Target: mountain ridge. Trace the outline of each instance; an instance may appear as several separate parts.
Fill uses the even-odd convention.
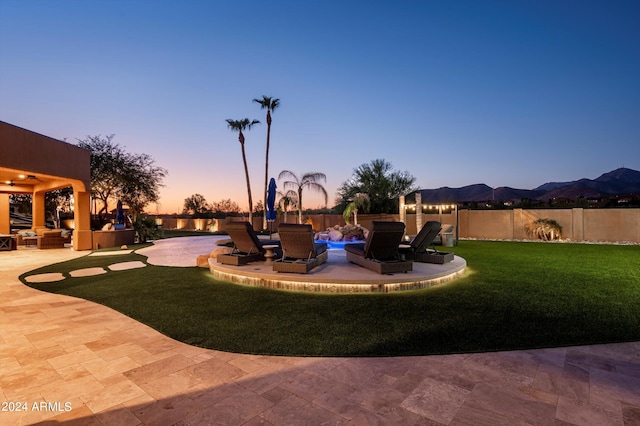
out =
[[[540,200],[583,197],[587,198],[634,194],[640,194],[640,171],[622,167],[605,173],[594,179],[582,178],[574,181],[564,182],[549,182],[532,189],[518,189],[505,186],[493,188],[483,183],[469,185],[457,188],[443,187],[435,189],[424,189],[420,190],[423,202],[430,203],[453,202],[504,201],[508,201],[525,199]]]

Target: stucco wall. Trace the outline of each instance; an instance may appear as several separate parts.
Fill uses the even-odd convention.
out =
[[[19,170],[27,170],[34,173],[78,180],[84,182],[88,190],[90,183],[90,153],[86,150],[76,146],[0,121],[0,150],[2,158],[2,166]]]
[[[640,209],[613,209],[609,210],[584,210],[583,229],[585,240],[602,241],[627,241],[640,242]]]
[[[530,238],[527,232],[527,225],[538,219],[551,219],[557,221],[562,228],[562,238],[577,241],[619,242],[631,242],[640,243],[640,209],[538,209],[524,210],[520,209],[484,211],[474,210],[460,210],[459,215],[459,238],[497,239],[525,239]]]
[[[626,241],[640,243],[640,209],[534,209],[528,210],[514,209],[512,210],[459,210],[458,225],[459,238],[496,239],[514,239],[519,240],[531,238],[527,233],[527,225],[538,219],[554,219],[562,226],[562,238],[578,241],[621,242]],[[322,230],[337,224],[344,225],[344,221],[341,215],[310,215],[315,230]],[[167,229],[207,229],[201,225],[196,226],[197,219],[163,219],[163,227]],[[455,212],[438,214],[422,214],[422,224],[434,220],[444,224],[457,225]],[[370,229],[372,220],[399,220],[400,215],[358,215],[358,223]],[[416,214],[406,214],[406,234],[416,235]],[[200,220],[204,222],[215,222],[217,230],[224,231],[225,223],[229,220],[242,220],[240,217],[231,219]],[[257,231],[262,225],[261,218],[254,218],[254,227]],[[288,217],[288,223],[295,223],[296,216],[291,213]],[[274,233],[277,229],[277,221],[273,226]]]

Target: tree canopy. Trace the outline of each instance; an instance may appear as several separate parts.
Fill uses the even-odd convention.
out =
[[[355,169],[350,179],[343,183],[338,190],[337,205],[337,211],[343,211],[360,194],[367,194],[369,198],[369,212],[376,214],[397,213],[399,196],[404,195],[417,189],[414,185],[415,177],[406,171],[401,172],[394,170],[391,163],[383,159],[377,159],[361,165]]]
[[[203,195],[199,194],[194,194],[184,200],[183,213],[190,214],[200,214],[205,213],[211,211],[211,209]]]
[[[99,135],[95,136],[88,136],[84,139],[78,139],[78,146],[90,151],[91,181],[91,191],[94,198],[103,202],[99,214],[108,212],[109,202],[114,203],[119,199],[128,206],[134,216],[142,212],[145,206],[159,200],[159,189],[163,186],[162,181],[167,174],[167,170],[156,165],[154,160],[149,154],[134,154],[126,152],[124,148],[112,142],[115,135],[104,136]]]

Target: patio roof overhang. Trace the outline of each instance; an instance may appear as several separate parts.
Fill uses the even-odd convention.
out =
[[[8,194],[20,193],[33,195],[33,226],[44,226],[44,194],[50,191],[67,187],[72,187],[74,191],[75,211],[74,249],[82,250],[91,248],[90,213],[90,153],[85,149],[0,121],[0,233],[10,233]]]
[[[86,150],[76,146],[0,121],[0,192],[11,193],[31,193],[42,190],[48,191],[73,185],[82,186],[81,190],[88,191],[90,187],[90,153]]]

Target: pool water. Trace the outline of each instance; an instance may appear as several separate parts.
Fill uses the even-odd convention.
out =
[[[326,242],[329,250],[343,250],[345,245],[348,244],[363,244],[366,242],[364,241],[331,241],[317,240],[320,242]]]

